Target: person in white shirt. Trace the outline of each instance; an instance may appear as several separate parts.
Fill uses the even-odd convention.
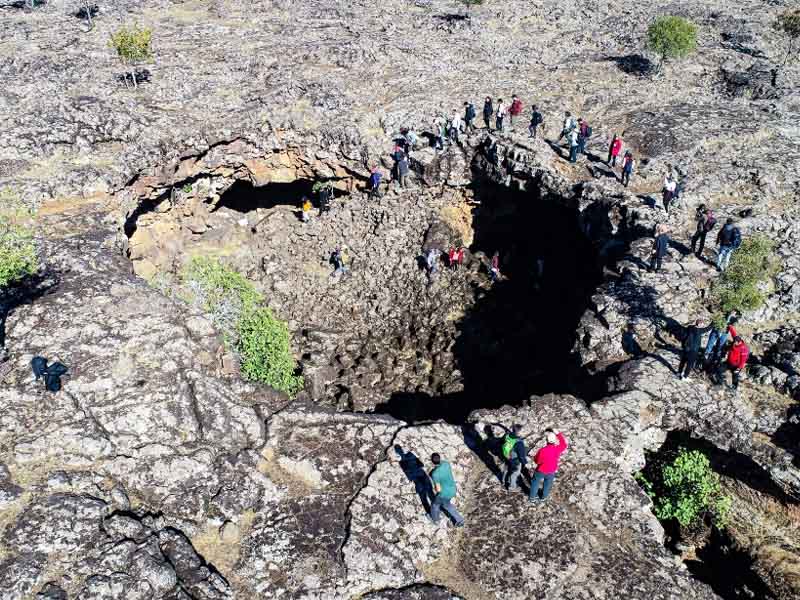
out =
[[[502,99],[498,99],[496,114],[496,129],[499,131],[503,131],[503,123],[506,112],[506,108],[504,103]]]

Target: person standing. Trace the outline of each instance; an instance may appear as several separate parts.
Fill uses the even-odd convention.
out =
[[[401,153],[397,162],[397,167],[398,179],[400,187],[404,189],[407,187],[407,179],[409,172],[409,167],[408,160],[405,153]]]
[[[344,274],[348,272],[349,257],[348,248],[347,246],[343,246],[334,250],[331,257],[331,261],[333,262],[335,269],[332,275]]]
[[[508,111],[509,115],[509,122],[512,127],[513,125],[513,118],[520,115],[522,113],[523,107],[521,100],[517,96],[516,94],[512,94],[512,100]]]
[[[310,214],[312,209],[312,205],[310,201],[307,196],[303,196],[301,203],[302,217],[302,221],[305,223],[309,222],[310,218]]]
[[[536,138],[537,131],[538,127],[544,122],[543,115],[539,111],[537,105],[534,105],[532,109],[530,125],[529,126],[529,136],[532,138]]]
[[[457,263],[457,267],[460,268],[462,267],[464,259],[465,249],[464,247],[460,247],[457,252],[457,258],[456,256]]]
[[[591,129],[588,124],[583,118],[578,118],[578,154],[585,154],[585,148],[587,141],[591,134]]]
[[[732,218],[728,218],[725,224],[718,234],[716,240],[718,245],[717,270],[721,272],[728,267],[732,253],[741,246],[741,231],[735,226]]]
[[[518,479],[521,473],[522,468],[527,462],[527,450],[525,447],[524,440],[520,434],[522,426],[518,424],[514,424],[509,432],[505,435],[501,449],[505,462],[505,466],[503,476],[503,483],[507,490],[514,491],[518,489]]]
[[[465,133],[470,133],[474,132],[475,128],[473,122],[476,116],[476,111],[474,105],[470,101],[464,102],[464,121],[465,127],[464,129]]]
[[[430,475],[433,486],[434,497],[431,503],[430,517],[434,524],[438,524],[440,520],[440,514],[443,510],[454,522],[455,527],[462,527],[465,522],[464,518],[453,505],[451,501],[455,498],[457,491],[456,485],[450,464],[446,461],[442,460],[440,454],[432,453],[431,460],[434,465]]]
[[[500,278],[499,263],[499,252],[495,251],[491,259],[490,274],[490,278],[492,282],[496,281]]]
[[[496,129],[499,131],[503,131],[503,124],[506,113],[506,108],[502,98],[499,97],[496,112]]]
[[[563,434],[548,428],[545,432],[546,445],[535,454],[534,461],[537,466],[531,484],[529,498],[530,502],[544,502],[548,499],[558,468],[560,455],[567,449],[567,442]],[[542,494],[540,499],[539,492],[540,485],[542,488]]]
[[[459,139],[459,135],[461,130],[461,118],[457,110],[454,110],[450,120],[449,133],[450,138],[453,142],[458,143]]]
[[[577,128],[573,128],[568,134],[569,148],[570,152],[569,155],[569,161],[574,164],[577,160],[578,151],[579,147],[578,134]]]
[[[622,141],[615,132],[612,139],[609,147],[607,163],[612,168],[616,166],[617,158],[622,148]]]
[[[741,337],[737,335],[734,339],[726,360],[718,367],[716,385],[721,387],[724,383],[726,370],[730,370],[732,374],[732,385],[730,389],[737,391],[742,371],[745,367],[749,356],[749,349]]]
[[[430,277],[437,272],[438,268],[439,250],[432,248],[427,251],[426,257],[426,263],[428,274]]]
[[[669,243],[669,238],[666,225],[661,224],[656,226],[650,269],[652,271],[659,272],[662,265],[662,258],[666,255]]]
[[[370,185],[368,198],[372,200],[380,197],[380,186],[382,175],[378,167],[376,165],[372,170],[370,175],[369,184]]]
[[[454,246],[449,249],[448,255],[448,265],[452,271],[457,268],[457,261],[458,251]]]
[[[560,134],[558,140],[559,142],[563,137],[569,139],[569,134],[576,128],[576,124],[574,119],[569,111],[565,111],[565,117],[561,133]]]
[[[622,167],[621,183],[627,188],[630,181],[631,176],[634,171],[635,165],[635,161],[633,156],[630,151],[626,151],[623,158]]]
[[[713,212],[703,204],[697,206],[696,215],[696,231],[691,240],[691,247],[692,251],[698,258],[702,258],[702,254],[704,249],[707,233],[713,229],[716,223]]]
[[[701,327],[701,320],[697,319],[694,323],[686,328],[682,346],[681,358],[678,369],[678,375],[679,379],[689,379],[696,365],[698,360],[703,335],[711,329],[711,325],[704,328]]]
[[[672,171],[668,171],[665,177],[662,190],[662,200],[664,208],[667,214],[669,214],[669,208],[677,186],[677,183],[674,178]]]
[[[487,96],[484,103],[483,110],[483,118],[487,131],[491,131],[491,119],[494,114],[494,110],[493,103],[491,97]]]

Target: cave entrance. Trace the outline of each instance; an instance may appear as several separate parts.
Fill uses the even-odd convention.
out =
[[[259,209],[271,209],[281,205],[299,206],[302,196],[313,197],[314,180],[308,179],[298,179],[290,182],[276,182],[256,187],[252,182],[245,180],[237,180],[226,190],[222,193],[212,212],[222,209],[228,209],[240,213],[244,213]]]
[[[473,254],[482,252],[489,258],[498,251],[502,277],[487,289],[482,278],[474,284],[474,302],[457,326],[457,335],[453,350],[456,365],[462,376],[463,391],[442,396],[404,392],[393,395],[389,402],[376,409],[409,422],[440,419],[462,424],[472,410],[522,404],[531,396],[549,393],[579,393],[582,372],[573,353],[578,323],[602,277],[602,267],[595,248],[581,230],[578,209],[561,198],[543,197],[538,188],[523,190],[481,181],[472,184],[476,206],[473,212],[474,241],[470,248]]]

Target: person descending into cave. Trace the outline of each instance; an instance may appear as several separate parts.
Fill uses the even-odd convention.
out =
[[[522,426],[515,423],[505,435],[501,449],[502,454],[505,461],[505,466],[503,474],[503,483],[507,490],[514,491],[518,489],[518,480],[522,470],[523,466],[527,464],[527,450],[525,446],[524,440],[521,435]]]
[[[499,97],[496,112],[496,129],[502,132],[504,120],[507,110],[502,98]]]
[[[740,230],[734,226],[734,219],[728,218],[725,224],[718,234],[716,240],[718,247],[718,254],[716,266],[718,271],[723,271],[728,267],[732,253],[741,246],[742,239]]]
[[[499,252],[495,251],[491,259],[489,274],[492,282],[496,281],[500,278],[499,259]]]
[[[456,266],[460,269],[463,265],[464,257],[465,253],[465,249],[463,246],[458,248],[456,259]]]
[[[304,195],[301,200],[302,221],[305,223],[309,222],[312,208],[312,204],[308,197]]]
[[[380,186],[382,175],[378,167],[376,165],[372,170],[370,175],[369,182],[369,199],[373,200],[380,198]]]
[[[320,215],[330,211],[333,193],[332,185],[330,183],[326,183],[320,188],[319,193],[320,206],[319,213]]]
[[[650,270],[652,271],[659,272],[661,268],[663,258],[666,254],[670,241],[666,224],[658,224],[655,229],[653,248],[651,259]]]
[[[563,434],[548,428],[545,432],[546,445],[537,452],[534,458],[536,470],[532,478],[529,498],[530,502],[545,502],[548,498],[558,469],[559,459],[561,455],[567,447],[567,442]],[[540,485],[542,489],[542,496],[538,496]]]
[[[465,134],[474,132],[475,128],[473,122],[476,117],[476,110],[472,102],[468,101],[464,103],[464,128]]]
[[[667,214],[669,214],[669,208],[674,196],[677,185],[677,183],[671,170],[670,169],[665,176],[662,189],[662,198],[663,206]]]
[[[732,385],[728,388],[736,392],[738,389],[742,371],[745,367],[749,356],[749,349],[741,337],[737,335],[734,339],[728,353],[727,359],[721,363],[717,371],[715,385],[720,386],[724,385],[726,371],[730,371],[732,375]]]
[[[427,251],[426,257],[426,266],[429,277],[431,277],[437,272],[438,268],[438,262],[440,253],[436,248],[432,248]]]
[[[589,123],[582,118],[579,118],[578,123],[578,154],[586,154],[586,144],[589,138],[592,134],[592,128],[587,124]]]
[[[522,113],[523,105],[521,101],[516,94],[512,94],[512,100],[508,110],[509,118],[509,124],[513,127],[513,121],[514,117],[518,116]]]
[[[616,162],[622,148],[622,140],[615,132],[610,143],[608,152],[607,165],[613,168],[616,166]]]
[[[569,147],[569,161],[574,164],[577,160],[579,146],[579,134],[577,128],[575,128],[570,131],[568,135]]]
[[[576,128],[576,122],[574,118],[569,111],[566,111],[561,133],[560,134],[558,140],[559,141],[563,138],[569,140],[569,136],[572,131]]]
[[[491,97],[487,96],[484,103],[483,110],[483,118],[487,131],[491,131],[491,119],[494,114],[494,110],[493,103]]]
[[[333,275],[343,275],[349,271],[349,251],[348,246],[344,245],[339,248],[336,248],[332,254],[331,261],[335,268]]]
[[[622,165],[622,169],[621,182],[626,188],[630,182],[630,178],[634,171],[635,167],[635,160],[632,153],[630,151],[626,151],[623,158]]]
[[[453,520],[455,527],[462,527],[465,522],[464,518],[453,505],[452,501],[455,497],[457,493],[457,489],[450,464],[446,461],[442,460],[440,454],[434,452],[431,456],[431,462],[435,465],[430,474],[433,487],[434,497],[431,503],[430,518],[434,524],[438,524],[441,517],[440,513],[443,511]]]
[[[691,239],[691,249],[697,258],[702,258],[702,254],[704,249],[707,235],[716,225],[716,220],[711,209],[708,209],[704,204],[700,204],[696,210],[696,230]]]
[[[529,137],[536,138],[537,134],[538,127],[542,125],[544,121],[543,116],[539,110],[537,105],[534,105],[532,109],[531,118],[529,126]]]
[[[451,247],[448,253],[448,265],[451,270],[455,270],[458,266],[457,262],[458,258],[458,251],[455,247]]]
[[[682,352],[677,375],[679,379],[689,379],[697,364],[702,341],[704,334],[712,329],[712,324],[705,327],[701,327],[701,320],[697,319],[693,324],[687,327],[684,336],[682,343]]]
[[[708,372],[713,374],[717,371],[720,362],[725,355],[725,348],[728,342],[733,340],[738,334],[735,327],[740,315],[738,311],[732,311],[723,322],[721,327],[718,325],[713,327],[710,333],[704,352],[704,359],[705,367]]]
[[[462,125],[461,118],[458,110],[454,110],[450,120],[449,127],[449,137],[453,142],[458,143]]]

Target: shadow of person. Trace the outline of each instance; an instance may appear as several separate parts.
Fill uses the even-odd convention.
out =
[[[420,459],[411,451],[404,451],[400,445],[395,445],[394,449],[400,458],[400,466],[409,481],[414,483],[415,490],[426,513],[430,514],[431,502],[434,497],[433,488],[430,479],[424,469],[424,465]]]
[[[495,436],[492,424],[486,424],[483,430],[484,434],[483,438],[476,429],[476,423],[465,423],[462,427],[462,433],[464,440],[466,446],[479,458],[498,480],[502,481],[503,477],[503,472],[496,459],[499,458],[501,464],[503,464],[502,453],[502,438]]]

